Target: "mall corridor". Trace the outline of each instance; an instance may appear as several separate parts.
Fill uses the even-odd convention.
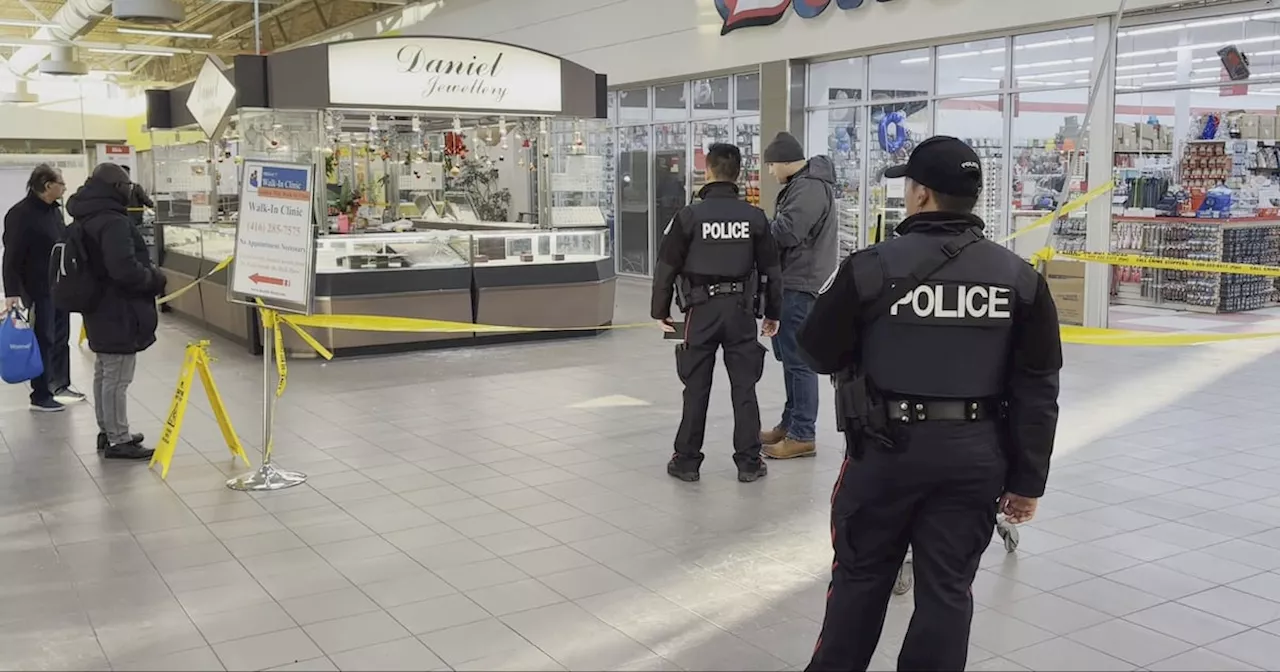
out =
[[[576,340],[334,361],[294,361],[280,412],[278,461],[311,476],[306,486],[253,495],[227,490],[223,479],[243,468],[231,462],[201,392],[195,393],[168,482],[139,464],[105,464],[94,454],[92,410],[82,406],[58,416],[31,416],[18,387],[4,389],[0,472],[0,668],[83,670],[285,669],[404,670],[784,670],[804,667],[818,631],[829,569],[828,498],[841,453],[828,410],[823,410],[817,459],[774,463],[767,480],[746,486],[733,478],[725,381],[718,380],[703,478],[698,484],[678,483],[662,473],[680,407],[668,344],[647,328]],[[1068,346],[1062,429],[1049,493],[1015,556],[993,544],[977,579],[970,670],[1241,670],[1273,668],[1280,655],[1280,462],[1271,405],[1280,391],[1280,340],[1146,351]],[[144,355],[132,401],[138,428],[156,438],[192,326],[167,318],[158,347]],[[216,340],[214,373],[246,443],[258,435],[261,363],[234,346]],[[895,597],[873,669],[892,670],[912,602]],[[642,317],[644,285],[620,283],[618,323]],[[771,361],[760,389],[769,415],[782,403],[777,364]],[[90,359],[77,353],[74,377],[83,384]]]

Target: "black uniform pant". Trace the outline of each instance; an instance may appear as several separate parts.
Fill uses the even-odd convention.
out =
[[[915,609],[898,661],[898,670],[961,670],[965,668],[973,609],[971,586],[979,567],[980,559],[991,540],[1007,467],[994,422],[934,422],[896,427],[901,451],[891,453],[870,447],[860,459],[846,458],[832,496],[832,539],[835,554],[824,624],[808,670],[866,670],[878,644],[893,586],[909,545],[913,552]]]
[[[56,309],[51,297],[29,298],[25,300],[30,312],[28,316],[41,353],[44,373],[31,381],[32,390],[30,398],[33,403],[51,400],[54,394],[70,386],[70,317],[68,313]]]
[[[757,324],[746,294],[730,294],[712,297],[706,303],[690,308],[685,314],[685,340],[676,347],[676,371],[684,385],[682,418],[674,443],[676,460],[683,466],[697,468],[703,460],[702,450],[717,350],[723,349],[725,366],[728,372],[734,417],[734,461],[741,468],[753,468],[759,465],[761,448],[760,437],[761,424],[755,387],[762,375],[766,351],[757,338]]]

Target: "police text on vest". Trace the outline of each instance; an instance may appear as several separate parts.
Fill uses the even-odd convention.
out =
[[[890,316],[898,316],[900,307],[909,306],[918,317],[948,319],[985,318],[990,319],[1011,319],[1010,300],[1011,290],[1007,287],[952,285],[921,285],[891,307]]]
[[[704,240],[747,240],[751,238],[751,229],[750,222],[702,222],[702,236]]]

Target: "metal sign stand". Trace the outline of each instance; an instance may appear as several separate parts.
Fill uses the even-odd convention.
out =
[[[269,491],[285,489],[305,483],[307,477],[304,473],[277,469],[272,462],[272,452],[274,409],[273,391],[275,375],[272,358],[274,339],[273,328],[264,320],[262,329],[264,394],[263,437],[262,464],[257,470],[230,479],[226,484],[228,488],[241,491]]]
[[[251,171],[256,175],[260,168],[263,181],[267,176],[268,167],[304,173],[307,187],[310,191],[305,200],[308,210],[306,215],[308,242],[307,262],[302,272],[304,287],[302,303],[297,306],[271,299],[261,294],[243,293],[235,287],[240,276],[252,270],[252,266],[231,271],[228,284],[228,302],[258,307],[262,328],[263,372],[263,433],[262,463],[258,469],[231,479],[226,483],[228,488],[240,491],[271,491],[285,489],[305,483],[307,476],[303,473],[279,469],[272,463],[274,410],[275,402],[283,388],[280,386],[283,369],[273,363],[273,352],[280,346],[279,335],[280,324],[272,318],[274,311],[293,312],[310,315],[314,289],[314,210],[311,206],[314,195],[314,181],[318,173],[313,165],[253,160],[245,163],[241,194],[248,194]],[[240,264],[240,230],[237,234],[236,265]],[[247,218],[242,210],[239,224],[243,226]],[[256,284],[259,276],[255,274],[248,277]]]

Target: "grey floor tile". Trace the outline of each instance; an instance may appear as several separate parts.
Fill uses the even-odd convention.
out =
[[[296,623],[304,626],[314,623],[381,610],[379,606],[355,586],[335,591],[284,600],[280,604]]]
[[[270,668],[270,672],[338,672],[337,666],[327,657],[322,656],[314,659],[301,661],[272,668]]]
[[[1257,627],[1280,618],[1280,604],[1224,586],[1220,586],[1207,591],[1183,598],[1180,603],[1214,615],[1247,625]]]
[[[438,575],[457,590],[466,591],[475,590],[501,584],[513,582],[528,578],[526,574],[512,565],[501,559],[491,559],[460,566],[447,567],[437,570]]]
[[[554,574],[538,576],[540,581],[568,599],[575,600],[636,586],[631,580],[602,565],[594,564]]]
[[[509,556],[503,559],[531,576],[540,577],[565,572],[579,568],[590,567],[599,563],[566,546],[556,546]]]
[[[113,669],[135,672],[203,672],[213,670],[225,670],[222,663],[212,649],[207,646],[202,646],[194,649],[145,658],[122,659],[112,662]]]
[[[1252,672],[1260,669],[1206,649],[1195,649],[1150,665],[1146,668],[1154,672]]]
[[[1167,600],[1177,599],[1212,588],[1214,584],[1166,568],[1156,564],[1143,564],[1110,574],[1106,578]]]
[[[1155,606],[1168,600],[1104,578],[1099,578],[1055,590],[1054,594],[1090,608],[1115,616],[1122,616]]]
[[[218,644],[233,640],[295,628],[297,624],[281,607],[273,603],[258,604],[251,609],[192,616],[192,620],[205,638],[211,644]]]
[[[489,619],[492,615],[463,594],[454,594],[395,607],[388,610],[397,621],[412,633],[418,635]]]
[[[504,557],[562,545],[559,541],[534,528],[524,528],[517,530],[479,537],[475,539],[478,544],[495,554]]]
[[[366,584],[360,587],[366,594],[385,609],[446,595],[456,592],[455,588],[436,575],[424,569],[419,572],[400,578]]]
[[[1280,637],[1260,630],[1251,630],[1215,643],[1205,648],[1228,657],[1264,669],[1269,669],[1276,666],[1277,661],[1280,661]]]
[[[1046,630],[994,611],[985,611],[974,615],[971,631],[971,641],[974,645],[998,655],[1003,655],[1054,638],[1054,634]]]
[[[334,654],[329,657],[342,672],[421,671],[439,669],[445,667],[444,662],[418,640],[411,637]]]
[[[1008,604],[998,605],[993,608],[998,611],[1057,635],[1064,635],[1091,627],[1112,620],[1112,615],[1084,606],[1050,593],[1044,593],[1039,595]]]
[[[411,634],[384,610],[306,625],[302,628],[312,640],[331,658],[337,653],[406,638]]]
[[[1198,646],[1203,646],[1247,630],[1247,626],[1212,615],[1178,603],[1167,603],[1127,616],[1126,620],[1156,631]]]
[[[237,640],[216,644],[213,647],[219,658],[228,670],[258,670],[281,666],[322,657],[322,652],[303,630],[296,628],[252,636]]]
[[[455,665],[452,669],[462,672],[546,672],[565,670],[565,667],[534,646],[526,644],[522,647],[495,655]]]
[[[494,618],[423,634],[419,638],[433,652],[451,666],[487,658],[496,658],[505,654],[526,649],[531,644],[502,622]]]
[[[469,591],[465,593],[468,597],[490,613],[500,617],[510,614],[546,606],[564,601],[565,597],[534,579],[527,579],[522,581]]]
[[[1159,633],[1153,630],[1121,620],[1103,624],[1068,635],[1070,639],[1140,667],[1165,659],[1169,653],[1177,654],[1192,649],[1193,645]]]
[[[1132,664],[1066,638],[1057,638],[1046,641],[1006,654],[1005,658],[1028,670],[1060,670],[1112,672],[1134,669]],[[1003,667],[979,667],[975,669],[1008,669]]]

